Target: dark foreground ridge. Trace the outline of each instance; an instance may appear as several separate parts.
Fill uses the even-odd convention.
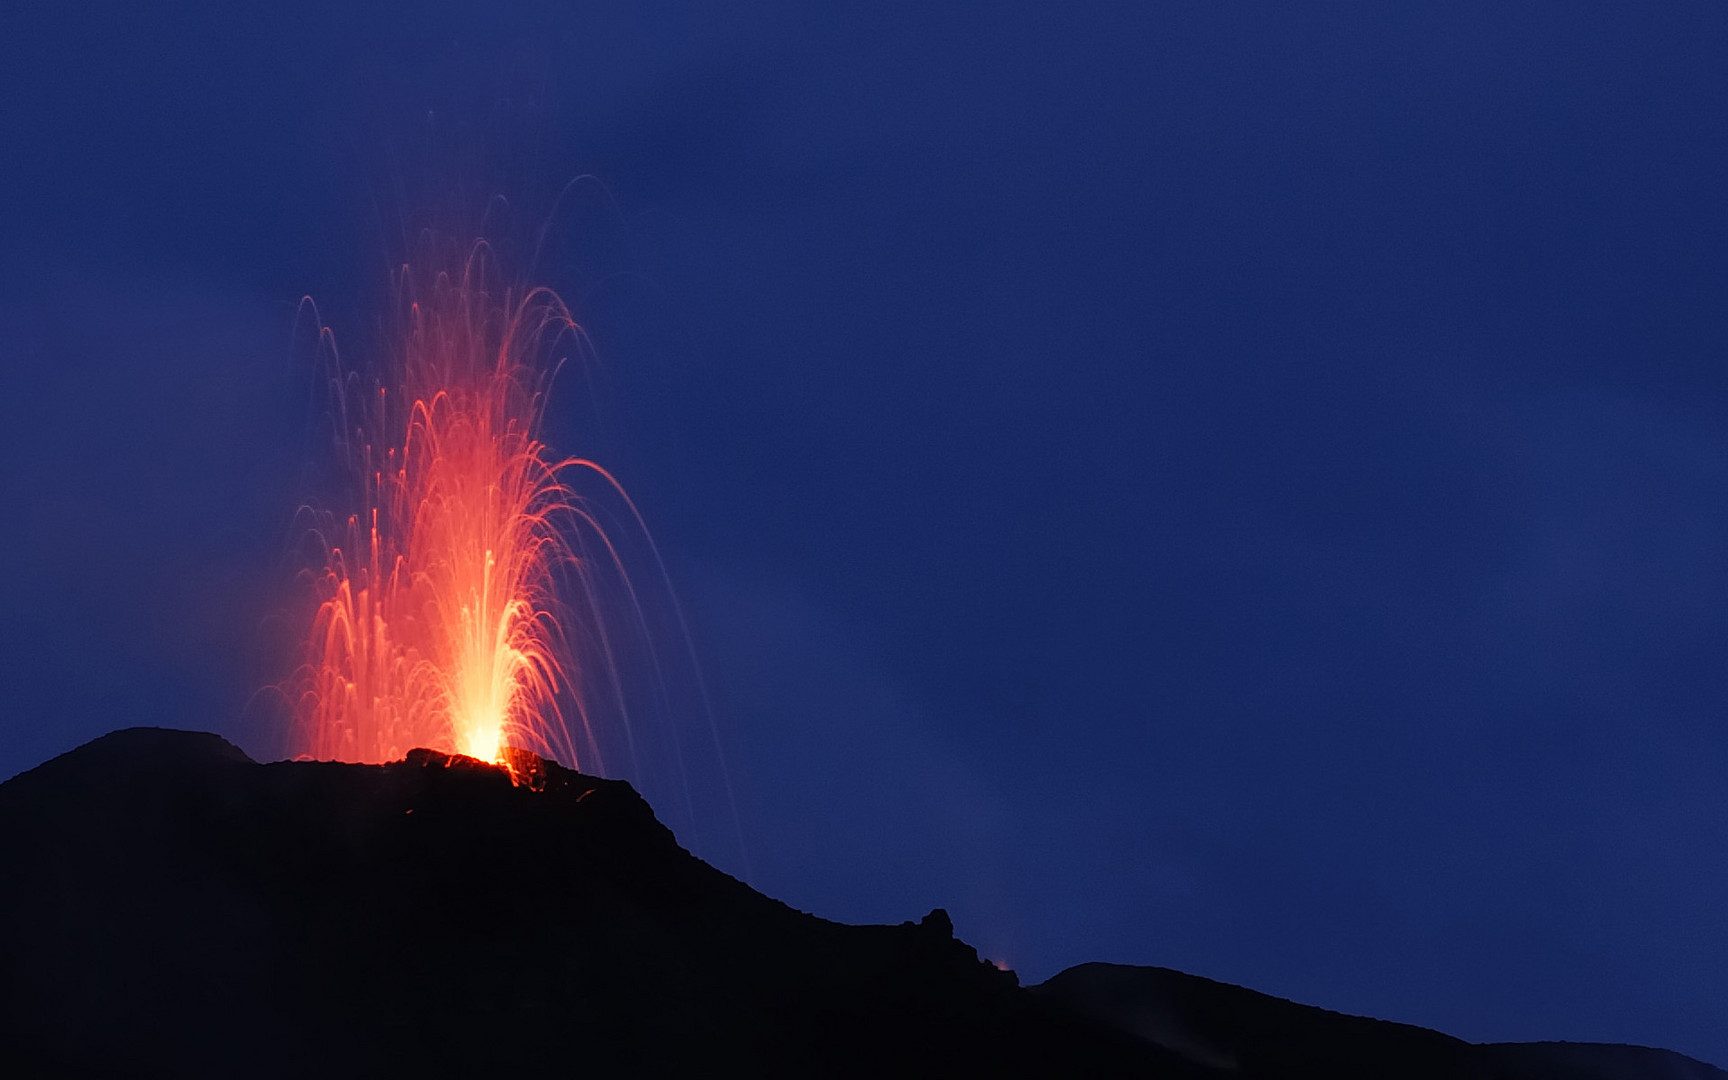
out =
[[[1474,1046],[1422,1029],[1337,1015],[1162,969],[1082,964],[1029,991],[976,957],[940,912],[897,926],[847,926],[796,912],[685,853],[630,786],[545,764],[533,787],[512,785],[502,769],[420,750],[386,767],[303,762],[258,765],[215,735],[133,728],[109,735],[0,785],[0,1074],[11,1076],[304,1076],[927,1075],[1239,1077],[1703,1078],[1728,1080],[1725,1073],[1664,1050],[1559,1044]]]

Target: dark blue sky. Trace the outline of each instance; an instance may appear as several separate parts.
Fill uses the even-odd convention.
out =
[[[310,371],[292,343],[297,299],[311,293],[351,353],[374,331],[391,228],[451,174],[529,205],[574,175],[594,173],[558,217],[565,239],[547,273],[592,330],[600,364],[553,421],[565,444],[602,453],[643,505],[685,604],[732,776],[754,885],[839,920],[900,921],[946,905],[962,936],[1036,981],[1084,959],[1164,964],[1339,1010],[1434,1026],[1469,1039],[1575,1039],[1656,1043],[1728,1065],[1728,8],[1718,3],[1452,3],[1057,5],[366,5],[13,6],[0,19],[0,372],[0,560],[0,775],[10,775],[111,728],[146,722],[218,730],[263,757],[276,745],[247,698],[265,681],[296,485],[309,454]],[[685,832],[699,853],[743,874],[739,845],[709,806]]]

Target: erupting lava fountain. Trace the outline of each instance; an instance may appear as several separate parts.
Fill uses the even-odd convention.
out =
[[[370,379],[341,369],[328,329],[320,328],[320,347],[334,365],[334,421],[356,501],[345,513],[315,512],[313,530],[324,564],[308,572],[317,603],[292,691],[295,753],[315,759],[381,764],[420,746],[504,764],[513,747],[578,766],[578,738],[589,724],[580,679],[617,691],[615,671],[578,671],[571,635],[580,634],[597,667],[608,668],[611,646],[595,605],[590,548],[629,591],[616,551],[593,508],[570,484],[577,474],[591,474],[636,513],[612,475],[591,460],[552,457],[540,436],[545,403],[560,344],[579,344],[582,334],[565,304],[547,288],[496,288],[492,250],[482,241],[452,270],[421,284],[405,266],[395,284],[400,325],[389,361]]]

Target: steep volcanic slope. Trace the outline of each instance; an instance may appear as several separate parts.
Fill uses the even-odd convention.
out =
[[[500,768],[422,751],[384,767],[302,762],[259,765],[214,735],[135,728],[114,733],[0,785],[0,1075],[167,1077],[586,1075],[1134,1076],[1168,1078],[1481,1078],[1485,1080],[1728,1080],[1725,1073],[1667,1051],[1568,1044],[1473,1045],[1424,1029],[1332,1013],[1165,969],[1086,963],[1029,990],[980,961],[940,912],[901,926],[845,926],[793,911],[685,853],[631,787],[534,761],[534,783],[515,787]]]
[[[953,937],[945,914],[898,926],[846,927],[791,910],[689,856],[630,786],[544,764],[538,790],[513,786],[501,769],[424,752],[385,767],[303,762],[258,765],[216,736],[135,728],[110,735],[0,785],[0,1072],[133,1076],[406,1075],[636,1075],[734,1068],[786,1074],[1200,1075],[1174,1055],[1041,1005]]]

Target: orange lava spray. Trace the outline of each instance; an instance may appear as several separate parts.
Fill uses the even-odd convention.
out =
[[[400,323],[386,373],[369,379],[341,371],[327,329],[319,332],[336,371],[334,419],[360,507],[346,516],[315,515],[322,564],[308,573],[316,602],[294,691],[294,751],[306,758],[374,763],[396,760],[416,746],[502,763],[511,747],[577,764],[579,743],[566,720],[566,703],[579,730],[588,722],[578,687],[585,678],[603,685],[615,673],[577,671],[569,635],[578,631],[596,645],[602,668],[608,648],[603,623],[572,628],[566,620],[585,616],[581,603],[562,603],[561,591],[592,601],[584,544],[616,567],[617,557],[596,514],[570,485],[573,474],[591,473],[624,497],[611,475],[588,460],[552,457],[539,434],[558,347],[580,341],[580,330],[563,302],[547,288],[494,288],[491,250],[483,242],[472,247],[457,271],[440,272],[422,285],[406,266],[396,283]]]

